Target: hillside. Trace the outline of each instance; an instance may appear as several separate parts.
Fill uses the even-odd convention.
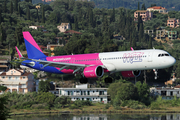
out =
[[[137,9],[138,3],[139,2],[141,7],[142,4],[145,4],[146,7],[150,7],[152,3],[153,4],[157,4],[155,5],[160,6],[167,8],[168,11],[175,10],[175,11],[179,11],[180,9],[180,1],[178,0],[92,0],[90,1],[94,1],[96,7],[99,8],[105,8],[112,9],[113,7],[117,8],[122,7],[129,9]],[[39,0],[32,0],[33,4],[36,4],[41,2],[42,3],[46,3]],[[48,3],[50,3],[49,1]]]

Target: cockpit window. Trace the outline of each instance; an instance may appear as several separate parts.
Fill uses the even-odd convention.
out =
[[[163,54],[159,54],[158,57],[169,56],[171,56],[169,54],[165,53]]]

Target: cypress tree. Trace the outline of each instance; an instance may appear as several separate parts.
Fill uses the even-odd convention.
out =
[[[0,25],[3,20],[2,19],[2,10],[0,8]]]
[[[94,23],[93,20],[93,12],[91,8],[89,11],[89,23],[92,28]]]
[[[42,23],[45,23],[45,17],[44,6],[42,4]]]
[[[14,5],[14,9],[17,13],[18,9],[18,0],[15,0]]]
[[[142,4],[141,10],[146,10],[145,4]]]
[[[18,6],[18,11],[20,18],[21,16],[21,12],[20,3]]]
[[[38,10],[37,8],[36,15],[37,20],[39,23],[39,19]]]
[[[13,11],[13,4],[11,0],[10,8],[10,12],[12,15]]]
[[[148,48],[151,49],[152,47],[152,38],[153,37],[149,36],[149,41]]]
[[[75,15],[74,20],[74,25],[75,23],[74,28],[76,30],[78,30],[78,26],[77,17]]]
[[[113,12],[110,19],[110,23],[113,22],[115,22],[115,8],[113,6]]]
[[[140,10],[140,3],[138,1],[138,10]]]
[[[29,6],[27,6],[27,9],[26,14],[27,20],[30,20],[30,13]]]
[[[3,4],[3,12],[6,13],[7,11],[7,0],[5,0]]]
[[[140,42],[143,42],[144,31],[143,27],[143,23],[140,24],[139,34],[139,38]]]

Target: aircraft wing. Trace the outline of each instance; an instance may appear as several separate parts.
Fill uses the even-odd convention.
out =
[[[75,72],[79,71],[88,66],[89,66],[91,65],[81,64],[68,63],[62,62],[55,62],[51,61],[39,60],[35,59],[23,58],[24,59],[33,61],[38,62],[40,63],[38,64],[43,64],[42,68],[45,67],[49,66],[61,68],[58,70],[60,71],[64,69],[72,69],[75,71],[72,73],[77,73]]]

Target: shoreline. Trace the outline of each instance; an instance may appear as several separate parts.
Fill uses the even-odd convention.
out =
[[[149,114],[164,113],[180,113],[180,109],[179,111],[171,110],[107,110],[97,111],[99,110],[88,111],[76,109],[77,110],[68,110],[64,111],[60,110],[53,110],[37,112],[38,111],[26,112],[22,112],[16,113],[12,112],[8,115],[12,116],[27,115],[36,114],[36,115],[40,114],[38,115],[45,114],[58,114],[56,113],[64,114],[62,113],[66,114],[70,114],[77,113],[81,114],[86,113],[105,113],[112,114],[116,113],[127,114]]]

